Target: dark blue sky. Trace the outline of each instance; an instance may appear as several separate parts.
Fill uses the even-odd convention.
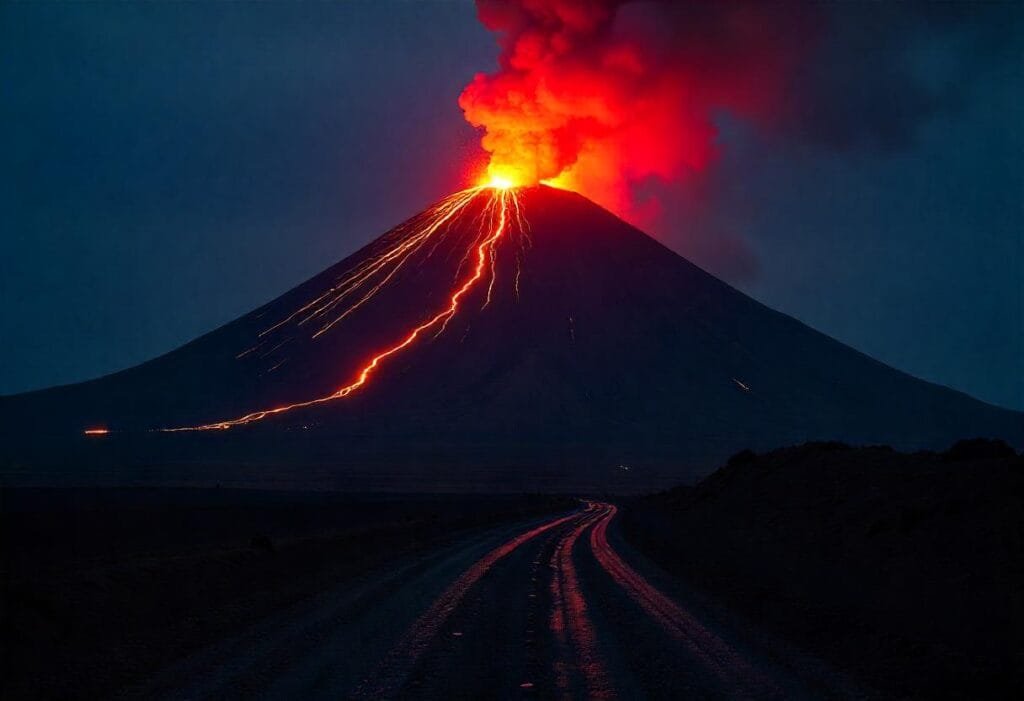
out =
[[[463,121],[455,100],[474,72],[494,68],[497,50],[467,2],[298,4],[0,4],[0,281],[0,394],[86,379],[142,362],[238,316],[324,268],[464,182],[467,165],[479,157],[477,135]],[[876,5],[833,6],[814,56],[793,78],[794,113],[771,133],[722,113],[719,120],[722,158],[695,192],[664,188],[666,216],[654,232],[666,243],[748,293],[896,367],[1002,405],[1024,409],[1024,57],[1021,5],[882,8]]]

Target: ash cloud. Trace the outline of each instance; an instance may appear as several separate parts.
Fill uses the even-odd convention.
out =
[[[687,229],[673,242],[683,253],[738,282],[755,277],[759,266],[740,229],[715,224],[715,173],[721,152],[730,146],[717,127],[720,114],[748,123],[765,142],[793,143],[824,152],[887,155],[913,149],[921,129],[933,119],[963,106],[976,76],[998,64],[1020,47],[1020,6],[972,3],[824,4],[804,2],[676,2],[669,0],[477,0],[479,19],[499,39],[499,71],[477,75],[459,100],[468,121],[484,130],[482,145],[490,153],[492,170],[515,171],[526,182],[549,179],[579,191],[637,224],[657,232],[668,228],[668,215],[681,209],[675,199],[685,199],[689,218],[672,226]]]
[[[870,5],[835,3],[824,9],[814,50],[796,68],[790,77],[786,96],[787,108],[779,129],[789,138],[840,151],[864,150],[894,154],[914,147],[920,129],[932,119],[963,107],[979,75],[1013,56],[1021,48],[1021,5],[992,3],[878,3]]]

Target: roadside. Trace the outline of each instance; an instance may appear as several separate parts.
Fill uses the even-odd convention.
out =
[[[887,448],[851,448],[838,444],[811,444],[761,455],[741,454],[699,484],[629,501],[623,510],[622,529],[626,541],[672,575],[770,633],[787,640],[873,688],[898,698],[1009,698],[1024,694],[1024,513],[1024,471],[1021,459],[999,443],[963,443],[944,453],[902,454]]]
[[[390,565],[465,538],[475,532],[574,508],[572,499],[540,497],[390,496],[378,497],[230,490],[93,489],[87,490],[3,490],[0,511],[3,607],[1,624],[4,668],[3,698],[44,697],[81,698],[105,696],[149,678],[155,671],[216,640],[224,639],[256,622],[312,596]]]

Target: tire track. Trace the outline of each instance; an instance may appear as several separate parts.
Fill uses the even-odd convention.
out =
[[[551,574],[550,560],[560,540],[579,523],[581,516],[550,530],[520,547],[494,566],[467,594],[455,611],[450,615],[413,668],[395,697],[413,699],[474,700],[484,698],[506,699],[555,698],[557,688],[551,662],[557,655],[548,627],[551,608],[550,589]]]
[[[333,694],[334,698],[349,692],[390,646],[390,641],[402,633],[402,626],[392,631],[388,640],[389,616],[396,619],[433,581],[449,581],[464,571],[465,567],[520,530],[537,525],[536,521],[475,532],[440,548],[394,562],[387,570],[370,572],[274,614],[231,637],[212,644],[165,668],[158,676],[126,692],[126,696],[144,698],[306,697],[319,692],[314,683],[324,670],[330,670],[332,689],[345,691]],[[337,658],[341,651],[349,650],[356,639],[360,648]]]
[[[361,685],[352,696],[357,699],[372,698],[393,698],[401,688],[420,657],[437,635],[445,622],[456,608],[460,605],[469,590],[497,563],[524,544],[553,529],[580,517],[578,512],[545,523],[513,538],[498,546],[475,563],[453,582],[412,625],[386,656],[376,674]]]
[[[584,697],[594,699],[614,698],[616,695],[607,670],[607,666],[598,648],[596,631],[587,614],[587,604],[581,591],[575,565],[572,558],[573,549],[582,534],[607,513],[605,505],[589,504],[587,515],[576,527],[560,539],[550,561],[553,574],[551,585],[552,607],[549,626],[555,639],[558,656],[553,662],[557,687],[562,698]],[[583,687],[585,694],[575,694],[574,690]]]

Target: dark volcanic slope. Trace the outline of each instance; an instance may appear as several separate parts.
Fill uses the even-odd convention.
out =
[[[384,365],[370,384],[348,398],[232,430],[193,434],[155,434],[150,428],[206,423],[328,393],[349,382],[365,360],[445,305],[475,230],[476,203],[431,249],[405,266],[375,298],[316,340],[307,328],[288,323],[269,336],[259,350],[237,359],[268,328],[326,290],[347,271],[381,250],[383,238],[269,304],[159,359],[93,382],[0,399],[7,472],[36,479],[75,458],[77,480],[134,478],[183,481],[326,483],[356,487],[448,488],[605,485],[640,488],[691,477],[740,448],[762,449],[815,438],[890,444],[900,447],[944,447],[961,436],[983,435],[1024,443],[1024,417],[921,381],[883,365],[737,292],[594,204],[572,193],[540,187],[521,192],[531,246],[512,236],[499,247],[493,301],[483,309],[483,285],[475,289],[443,335],[426,337]],[[103,439],[83,439],[83,427],[107,425],[116,433]],[[522,259],[517,295],[515,288],[517,259]]]

